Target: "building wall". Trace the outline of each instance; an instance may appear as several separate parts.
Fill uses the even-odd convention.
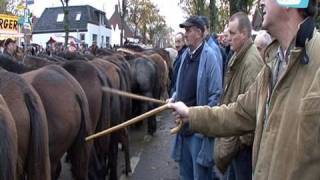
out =
[[[97,35],[97,43],[98,47],[106,47],[107,43],[109,46],[111,39],[111,29],[108,29],[104,26],[97,26],[93,24],[88,23],[87,27],[88,31],[85,36],[85,41],[90,47],[93,42],[93,34]],[[106,42],[106,37],[109,37],[109,42]],[[102,38],[103,36],[103,40]]]
[[[109,42],[108,42],[110,45],[111,37],[111,30],[107,28],[104,26],[99,26],[92,24],[89,23],[87,26],[88,32],[69,32],[69,36],[72,36],[80,40],[81,34],[84,34],[85,39],[84,40],[85,43],[89,46],[91,46],[93,41],[93,34],[96,34],[97,36],[97,45],[100,47],[106,47],[107,45],[106,41],[106,37],[109,37]],[[52,32],[53,33],[33,34],[32,41],[31,43],[35,43],[43,46],[44,47],[46,46],[46,42],[53,36],[59,37],[60,36],[65,36],[65,33],[63,32],[56,33]],[[102,41],[102,37],[103,35],[103,39]]]

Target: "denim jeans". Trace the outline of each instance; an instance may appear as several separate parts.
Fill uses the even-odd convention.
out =
[[[244,149],[240,150],[236,157],[231,161],[233,162],[229,165],[228,169],[224,175],[223,180],[251,180],[252,178],[252,147],[250,147],[246,146]]]
[[[182,146],[181,159],[179,162],[179,171],[181,180],[212,180],[212,167],[213,166],[209,167],[202,166],[196,162],[197,156],[201,148],[202,140],[202,138],[198,137],[195,135],[191,135],[189,136],[184,136],[182,140]]]

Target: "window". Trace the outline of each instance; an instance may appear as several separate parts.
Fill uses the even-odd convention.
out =
[[[63,22],[64,18],[64,14],[62,13],[60,14],[58,14],[57,18],[57,22]]]
[[[97,36],[98,35],[94,34],[92,36],[92,42],[96,42],[97,44]]]
[[[80,34],[80,39],[81,41],[85,41],[85,34]]]
[[[108,47],[110,43],[110,37],[106,36],[106,46]]]
[[[76,21],[80,21],[81,17],[81,13],[77,13],[76,16]]]

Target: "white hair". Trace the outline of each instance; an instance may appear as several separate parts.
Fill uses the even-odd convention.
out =
[[[256,39],[255,37],[255,41],[260,41],[262,46],[265,47],[269,45],[272,41],[272,39],[270,35],[264,30],[260,30],[257,34]]]

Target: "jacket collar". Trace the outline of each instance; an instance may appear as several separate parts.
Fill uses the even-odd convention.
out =
[[[237,59],[240,59],[241,60],[245,55],[247,51],[253,44],[253,42],[251,38],[249,38],[243,45],[239,52],[238,53],[234,53],[234,54],[231,58],[228,64],[229,67],[231,68],[235,66],[237,63],[238,65],[239,60]]]

